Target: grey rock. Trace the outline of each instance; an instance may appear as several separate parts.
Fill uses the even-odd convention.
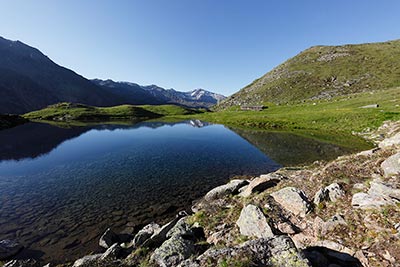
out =
[[[0,241],[0,260],[4,260],[9,258],[19,253],[23,248],[23,246],[17,242],[13,240],[6,239]]]
[[[73,267],[89,267],[94,265],[102,256],[102,254],[96,254],[92,255],[88,255],[83,257],[79,259],[74,262]]]
[[[103,253],[99,259],[101,261],[106,260],[110,260],[117,259],[121,253],[122,249],[122,247],[117,243],[115,243]]]
[[[265,175],[262,175],[251,180],[248,186],[246,186],[246,189],[242,191],[239,195],[243,197],[247,197],[254,193],[262,192],[263,191],[271,187],[275,186],[281,181],[282,177],[283,176],[273,173]]]
[[[389,185],[385,184],[381,182],[376,181],[372,181],[371,183],[370,181],[370,188],[368,192],[370,194],[381,195],[392,198],[392,199],[400,201],[400,189],[394,188]]]
[[[266,238],[274,236],[273,232],[270,226],[267,221],[267,219],[264,215],[260,208],[250,204],[243,208],[240,215],[239,219],[236,223],[239,227],[241,234],[245,236],[252,236],[260,238]]]
[[[390,147],[394,145],[400,145],[400,132],[389,138],[387,138],[381,141],[378,146],[381,148],[385,148]]]
[[[271,238],[264,238],[248,241],[240,245],[231,248],[213,249],[208,250],[196,259],[200,264],[201,267],[211,262],[215,264],[206,266],[211,266],[218,265],[219,260],[223,259],[229,261],[229,259],[236,259],[236,261],[242,257],[251,258],[252,262],[255,266],[289,267],[295,266],[300,267],[306,267],[311,266],[309,262],[296,248],[290,237],[281,235],[283,236],[275,236]]]
[[[286,187],[271,194],[275,201],[279,203],[283,208],[291,212],[295,215],[303,216],[312,210],[312,207],[306,196],[304,192],[294,187]]]
[[[382,206],[395,204],[392,200],[388,199],[383,196],[379,195],[373,195],[365,193],[357,193],[353,195],[351,203],[354,208],[367,209],[375,209],[380,207]]]
[[[200,267],[200,265],[198,263],[191,259],[188,259],[183,261],[177,266],[180,267]]]
[[[313,201],[315,205],[318,205],[323,202],[328,200],[329,196],[328,191],[324,188],[320,188],[322,189],[319,189],[316,193],[314,197],[314,201]]]
[[[158,231],[154,232],[154,234],[142,244],[142,246],[147,247],[156,247],[162,244],[167,238],[167,234],[176,224],[181,218],[187,215],[188,214],[180,213],[174,219],[161,227]]]
[[[325,188],[328,192],[329,197],[330,201],[335,202],[339,199],[345,196],[345,192],[342,187],[342,186],[337,183],[333,183],[331,184]]]
[[[314,204],[317,205],[325,201],[330,201],[334,202],[341,198],[345,195],[345,193],[341,186],[337,183],[333,183],[328,186],[324,188],[322,188],[318,191],[317,192],[314,197]]]
[[[150,223],[141,229],[134,237],[130,245],[131,246],[137,247],[141,245],[147,240],[155,233],[159,231],[161,227],[158,224],[154,223]]]
[[[157,248],[151,256],[151,261],[155,263],[159,266],[164,267],[176,266],[184,260],[189,258],[195,252],[195,248],[193,240],[187,240],[177,234],[169,239],[164,242],[159,248]]]
[[[216,199],[229,195],[238,193],[238,190],[242,187],[248,184],[248,181],[244,180],[231,180],[230,182],[224,185],[219,186],[213,189],[206,194],[204,198],[206,201],[210,201]]]
[[[194,235],[190,227],[187,223],[187,218],[189,217],[184,217],[180,219],[179,219],[177,223],[171,229],[166,235],[167,238],[170,238],[174,236],[187,236],[194,237]]]
[[[382,162],[381,167],[386,177],[398,174],[400,173],[400,153],[396,153],[388,158],[384,161]]]
[[[117,235],[109,228],[108,228],[100,238],[99,242],[99,246],[100,246],[107,249],[108,248],[114,244],[119,242],[119,239]]]

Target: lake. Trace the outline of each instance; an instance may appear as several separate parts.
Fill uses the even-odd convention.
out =
[[[222,125],[214,125],[199,121],[185,121],[178,123],[144,122],[133,125],[105,125],[64,128],[38,123],[30,123],[6,130],[0,131],[0,239],[15,239],[27,247],[18,257],[35,257],[46,261],[71,260],[97,250],[99,236],[109,227],[118,232],[132,233],[151,221],[163,223],[172,218],[177,211],[190,208],[192,201],[202,196],[210,189],[224,183],[234,176],[252,176],[273,171],[283,166],[306,164],[322,159],[333,159],[351,150],[288,133],[273,133],[230,129]]]

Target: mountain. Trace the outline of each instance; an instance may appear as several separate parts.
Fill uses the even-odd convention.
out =
[[[28,111],[39,109],[51,104],[59,102],[78,102],[91,105],[100,106],[114,105],[122,103],[123,99],[116,95],[110,93],[95,85],[90,81],[70,70],[56,64],[36,48],[31,47],[19,41],[11,41],[0,37],[0,113],[24,113]]]
[[[155,93],[149,89],[154,86],[146,87],[131,83],[96,80],[91,81],[76,73],[55,63],[40,51],[19,41],[12,41],[0,37],[0,115],[9,113],[20,114],[35,110],[41,109],[50,105],[62,102],[80,103],[92,106],[112,106],[124,104],[131,104],[135,105],[142,104],[177,104],[192,107],[208,107],[217,103],[222,96],[203,90],[195,90],[191,92],[185,93],[160,88],[159,92]]]
[[[268,102],[281,103],[296,102],[309,99],[328,99],[334,96],[400,86],[400,40],[385,42],[353,45],[333,46],[315,46],[304,51],[275,68],[228,98],[220,104],[217,108],[226,108],[231,106],[260,104]]]
[[[165,89],[156,85],[142,86],[135,83],[127,82],[115,82],[111,80],[105,80],[95,79],[91,81],[106,90],[117,94],[127,100],[138,102],[132,104],[175,104],[189,107],[204,108],[208,108],[216,104],[226,98],[225,96],[202,89],[197,89],[186,92],[182,92],[171,89]]]

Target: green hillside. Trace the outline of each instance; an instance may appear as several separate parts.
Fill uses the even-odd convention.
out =
[[[386,42],[354,45],[332,46],[319,46],[311,47],[285,62],[222,102],[216,109],[223,109],[233,106],[241,105],[264,104],[270,102],[277,104],[300,102],[307,99],[328,99],[337,96],[360,92],[390,88],[400,86],[400,40]]]
[[[83,122],[98,121],[123,120],[144,120],[168,116],[185,115],[197,113],[199,111],[174,105],[163,105],[157,106],[145,105],[141,106],[125,105],[110,107],[96,107],[79,104],[65,103],[60,103],[58,104],[52,105],[44,109],[28,113],[22,116],[27,119],[34,120],[61,121],[79,121]]]

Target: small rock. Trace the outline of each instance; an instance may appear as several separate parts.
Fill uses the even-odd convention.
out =
[[[306,196],[304,192],[296,188],[292,187],[286,187],[270,195],[282,206],[282,207],[291,212],[295,215],[304,216],[312,210],[312,207]]]
[[[358,190],[362,190],[366,189],[366,186],[362,183],[357,183],[353,185],[353,188]]]
[[[393,264],[394,263],[396,263],[396,259],[386,250],[384,251],[386,252],[380,255],[386,260]]]
[[[329,196],[328,192],[325,188],[321,188],[321,189],[317,191],[314,197],[314,201],[313,201],[315,205],[318,205],[323,202],[327,200],[328,200]]]
[[[248,184],[248,181],[244,180],[231,180],[230,182],[224,185],[219,186],[213,189],[206,194],[204,198],[207,201],[209,201],[223,197],[227,195],[236,194],[240,188]]]
[[[114,244],[119,242],[119,239],[117,235],[116,235],[109,227],[101,237],[99,241],[99,246],[100,246],[107,249],[108,248]]]
[[[389,197],[395,200],[400,200],[400,189],[397,189],[385,184],[376,181],[372,181],[371,183],[370,181],[370,188],[368,192],[369,194],[382,195],[388,197]]]
[[[17,242],[12,240],[6,239],[0,241],[0,260],[4,260],[9,258],[19,253],[23,248],[23,246]]]
[[[83,257],[79,259],[74,262],[73,267],[89,267],[94,265],[102,256],[102,254],[96,254],[92,255],[88,255]]]
[[[241,234],[245,236],[254,236],[260,238],[265,238],[274,236],[273,232],[267,221],[265,216],[259,208],[255,206],[250,204],[243,208],[240,215],[239,219],[236,223],[239,227]]]
[[[261,192],[269,188],[277,185],[281,180],[282,179],[280,175],[273,173],[265,175],[262,175],[251,180],[248,186],[246,186],[246,189],[240,193],[240,196],[245,197],[249,197],[252,193],[256,193]]]
[[[195,248],[193,240],[187,240],[180,236],[174,236],[164,242],[159,248],[157,248],[151,256],[151,261],[156,263],[160,266],[167,267],[177,266],[181,262],[186,259],[187,259],[195,252]]]
[[[369,104],[371,105],[366,105],[359,108],[378,108],[379,106],[379,104]]]
[[[400,172],[400,153],[396,153],[388,158],[384,161],[382,162],[381,167],[386,177],[393,175],[399,174]]]
[[[277,228],[281,233],[288,234],[295,234],[299,231],[290,223],[286,222],[280,222],[278,223],[277,224]]]
[[[365,156],[367,157],[372,155],[381,149],[378,148],[374,148],[369,150],[363,151],[362,151],[356,154],[358,156]]]

